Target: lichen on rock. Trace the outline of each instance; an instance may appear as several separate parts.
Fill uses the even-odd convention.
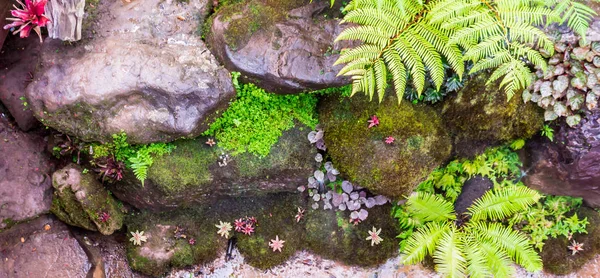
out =
[[[319,109],[321,122],[325,131],[325,140],[329,154],[336,166],[347,179],[373,192],[391,197],[400,197],[411,192],[434,168],[439,166],[449,158],[451,150],[451,140],[442,123],[440,116],[431,108],[424,105],[414,105],[405,101],[399,104],[395,96],[387,96],[380,104],[361,95],[350,99],[331,96],[324,100]],[[373,115],[377,116],[380,124],[369,129],[368,121]],[[391,144],[385,143],[385,138],[391,136],[396,140]]]
[[[51,211],[61,220],[69,225],[81,227],[93,231],[98,231],[103,234],[108,235],[121,228],[123,221],[123,213],[119,207],[117,201],[95,178],[92,173],[82,173],[82,169],[79,165],[71,164],[64,168],[55,172],[52,177],[52,183],[55,190],[52,202]]]
[[[519,138],[529,138],[539,131],[544,121],[541,109],[530,103],[524,105],[521,94],[516,94],[509,100],[504,92],[500,91],[495,84],[485,85],[489,76],[482,74],[467,81],[465,87],[446,100],[442,108],[442,117],[454,139],[454,151],[458,156],[471,157],[482,152],[488,146],[506,143]]]

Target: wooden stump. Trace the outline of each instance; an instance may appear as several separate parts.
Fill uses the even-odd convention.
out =
[[[59,39],[65,41],[77,41],[81,39],[82,23],[84,12],[85,0],[48,0],[46,8],[46,14],[51,21],[47,25],[49,36],[50,38]]]

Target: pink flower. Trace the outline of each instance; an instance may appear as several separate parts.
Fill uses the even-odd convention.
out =
[[[279,235],[276,235],[276,239],[271,239],[269,245],[273,250],[273,252],[277,251],[282,252],[281,248],[282,249],[283,248],[285,241],[279,239],[278,236]]]
[[[241,232],[246,225],[246,223],[241,219],[237,219],[239,220],[235,220],[234,224],[235,228],[236,233],[237,232]]]
[[[13,5],[16,9],[11,11],[11,15],[15,18],[7,18],[8,21],[13,21],[13,23],[4,26],[4,30],[17,27],[19,28],[13,32],[13,34],[20,33],[20,37],[24,38],[28,37],[32,29],[37,33],[40,38],[40,42],[42,42],[41,30],[40,27],[45,27],[49,20],[44,14],[47,0],[25,0],[25,4],[24,4],[18,0],[16,1],[22,6],[19,8],[15,5]]]
[[[372,115],[370,120],[368,120],[369,125],[368,128],[372,128],[372,127],[380,125],[379,124],[379,120],[376,115]]]
[[[391,136],[389,136],[385,139],[385,143],[388,144],[392,144],[395,140],[396,139]]]
[[[243,233],[247,235],[251,235],[254,231],[254,227],[250,225],[246,225],[242,230]]]

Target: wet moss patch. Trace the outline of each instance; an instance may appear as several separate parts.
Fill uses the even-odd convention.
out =
[[[577,213],[581,219],[587,217],[589,223],[587,226],[587,234],[577,234],[573,236],[573,240],[579,243],[583,243],[584,250],[576,254],[572,254],[568,247],[571,243],[566,237],[551,238],[547,240],[540,255],[541,255],[544,266],[544,270],[553,274],[560,275],[565,275],[578,270],[586,263],[593,259],[596,255],[600,253],[600,215],[597,211],[583,206]]]
[[[440,116],[430,107],[423,105],[414,105],[405,101],[399,104],[394,96],[386,97],[383,102],[369,101],[367,97],[357,95],[350,99],[331,96],[325,99],[319,106],[320,119],[325,131],[325,141],[328,148],[328,154],[332,157],[334,164],[350,180],[377,193],[393,197],[400,197],[411,192],[434,168],[439,166],[449,158],[451,149],[451,140],[441,122]],[[369,121],[373,115],[379,119],[379,125],[369,128]],[[395,138],[393,144],[386,144],[385,139],[389,137]]]

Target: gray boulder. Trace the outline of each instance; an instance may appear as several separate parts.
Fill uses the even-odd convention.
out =
[[[246,4],[239,4],[228,6],[220,10],[214,17],[207,39],[214,54],[229,70],[239,72],[261,87],[269,91],[279,93],[289,93],[340,86],[351,83],[348,78],[336,76],[343,65],[333,66],[339,55],[339,51],[345,46],[341,43],[334,43],[335,38],[344,29],[339,24],[340,20],[330,18],[326,13],[331,11],[328,1],[315,1],[307,6],[306,1],[284,0],[265,4],[259,1],[246,1]]]
[[[554,143],[545,138],[539,138],[527,143],[523,157],[526,174],[523,180],[525,184],[546,194],[582,197],[587,204],[594,207],[600,207],[600,111],[596,109],[591,112],[587,111],[584,115],[579,125],[575,128],[571,128],[562,119],[560,125],[554,132]]]
[[[0,277],[22,278],[37,277],[56,277],[75,278],[86,277],[90,268],[88,258],[76,239],[72,236],[66,225],[50,216],[42,216],[32,221],[15,226],[8,230],[0,233],[0,250],[2,254],[2,264],[0,264]]]
[[[38,120],[34,117],[33,113],[25,96],[25,89],[32,80],[33,74],[37,65],[41,49],[41,45],[36,35],[31,35],[30,37],[22,39],[17,36],[12,37],[7,40],[2,48],[2,52],[0,56],[2,63],[2,67],[0,67],[0,101],[6,106],[17,123],[20,129],[27,131],[39,125]]]
[[[54,166],[52,160],[44,151],[45,146],[44,137],[36,134],[29,134],[19,131],[17,127],[3,118],[0,113],[0,208],[0,230],[10,224],[36,217],[49,211],[52,198],[52,187],[49,175],[53,170]]]
[[[207,0],[169,1],[152,0],[127,2],[101,0],[96,15],[95,36],[90,40],[71,46],[57,40],[48,39],[43,48],[40,68],[34,81],[28,87],[26,93],[35,115],[46,125],[88,141],[107,141],[114,133],[125,132],[132,143],[146,143],[160,141],[169,141],[182,137],[195,137],[205,130],[212,112],[226,108],[230,99],[235,93],[229,73],[219,65],[196,33],[200,20],[206,15],[210,6]]]

